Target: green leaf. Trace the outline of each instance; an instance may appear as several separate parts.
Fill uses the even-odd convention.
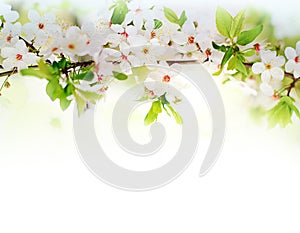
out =
[[[243,53],[244,56],[246,57],[250,57],[255,55],[255,50],[253,49],[249,49],[251,50],[248,50],[244,52]]]
[[[50,80],[55,76],[57,76],[58,75],[54,72],[56,71],[42,59],[40,59],[38,63],[38,68],[32,68],[24,69],[20,71],[23,76],[33,76],[38,78]]]
[[[119,72],[113,71],[113,74],[115,78],[122,81],[127,79],[129,77],[127,75]]]
[[[159,114],[162,113],[162,104],[160,100],[153,102],[151,107],[149,111],[144,120],[144,123],[146,126],[151,124],[156,121]]]
[[[94,77],[94,72],[90,71],[86,71],[88,72],[84,72],[77,75],[75,75],[71,78],[74,80],[82,80],[89,81],[89,82],[93,80],[95,76]]]
[[[72,101],[67,99],[65,96],[64,98],[60,98],[60,106],[63,111],[65,111],[70,105]]]
[[[232,16],[224,9],[219,7],[217,8],[216,17],[216,25],[218,30],[220,34],[226,37],[230,38],[231,25],[232,25],[233,20]]]
[[[154,103],[153,101],[152,107],[152,111],[155,113],[160,114],[162,111],[161,102],[159,101],[155,101]]]
[[[222,52],[226,52],[226,46],[224,45],[220,45],[216,44],[213,40],[212,44],[213,48],[217,50]]]
[[[285,96],[283,98],[282,96],[279,102],[275,107],[268,111],[269,125],[269,127],[273,128],[274,127],[278,124],[282,127],[286,127],[288,124],[292,123],[292,120],[291,120],[293,113],[300,119],[300,113],[296,106],[294,105],[294,101],[291,97]]]
[[[96,104],[97,100],[101,99],[102,97],[102,95],[97,93],[86,91],[81,90],[77,89],[78,92],[88,101],[94,104]]]
[[[167,19],[172,23],[177,24],[179,24],[179,19],[177,15],[172,9],[165,7],[164,8],[164,14]]]
[[[245,22],[245,10],[240,11],[234,18],[231,26],[230,34],[230,37],[233,38],[238,37],[241,32],[244,26]]]
[[[247,75],[247,70],[244,64],[243,63],[243,59],[244,61],[243,57],[239,56],[237,56],[236,69],[242,73],[246,75]]]
[[[158,20],[159,19],[154,19],[154,29],[158,29],[162,27],[163,24],[162,21]]]
[[[182,117],[179,115],[180,114],[176,112],[171,105],[167,104],[169,105],[165,105],[168,107],[176,121],[177,124],[183,124],[183,122]]]
[[[254,28],[250,30],[241,32],[237,40],[237,44],[238,44],[243,46],[248,44],[252,42],[259,36],[263,29],[263,25],[259,25]]]
[[[80,117],[86,108],[86,101],[78,94],[76,93],[78,92],[74,92],[74,96],[77,104],[78,112],[78,114]]]
[[[48,95],[51,99],[53,101],[54,101],[58,98],[59,98],[64,94],[64,90],[60,84],[59,85],[59,80],[55,78],[51,80],[50,80],[46,87],[46,91]]]
[[[233,54],[233,50],[231,46],[225,53],[223,58],[221,62],[221,70],[223,69],[226,64],[232,56]]]
[[[65,96],[69,96],[73,94],[75,90],[75,86],[73,84],[69,83],[69,85],[68,83],[64,89]]]
[[[186,15],[186,13],[187,12],[183,11],[179,19],[178,23],[181,28],[187,20],[188,19]]]
[[[300,82],[296,82],[295,87],[295,91],[299,99],[300,97]],[[293,81],[292,78],[291,81]]]
[[[228,70],[232,70],[236,69],[237,57],[235,56],[231,58],[228,64],[227,70],[228,68]]]
[[[122,24],[124,21],[126,16],[129,11],[128,7],[127,6],[126,1],[122,0],[119,0],[115,5],[113,13],[111,19],[111,23],[114,24]]]

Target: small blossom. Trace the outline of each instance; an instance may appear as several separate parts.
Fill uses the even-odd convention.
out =
[[[55,15],[51,13],[48,13],[42,16],[37,12],[33,10],[32,10],[28,12],[28,17],[31,22],[24,25],[24,32],[26,35],[26,39],[30,41],[34,40],[35,45],[39,47],[45,45],[49,37],[49,36],[54,37],[55,37],[61,32],[61,28],[55,23],[56,19]]]
[[[2,4],[0,2],[0,16],[3,16],[5,24],[6,23],[12,23],[16,21],[19,17],[19,13],[16,11],[14,11],[12,10],[10,5]],[[2,23],[0,19],[0,24]]]
[[[290,48],[292,47],[287,47],[285,50],[285,54],[288,60],[288,61],[285,66],[286,71],[293,74],[295,78],[299,78],[300,76],[300,41],[298,41],[296,45],[296,49]]]
[[[276,56],[276,52],[274,51],[269,51],[269,50],[262,53],[261,52],[261,56],[262,62],[258,62],[256,63],[252,66],[252,70],[254,74],[261,74],[261,77],[262,83],[260,87],[263,92],[267,95],[270,96],[274,94],[274,88],[277,88],[284,77],[284,72],[281,67],[285,64],[285,60],[283,56]]]
[[[1,56],[5,59],[3,62],[3,67],[8,70],[16,67],[18,70],[25,69],[29,66],[28,65],[34,64],[37,62],[37,58],[35,54],[31,53],[29,53],[25,43],[25,42],[20,40],[12,47],[7,47],[2,49],[1,52]]]

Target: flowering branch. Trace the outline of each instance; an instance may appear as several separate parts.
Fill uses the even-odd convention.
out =
[[[72,101],[76,102],[80,115],[86,109],[89,103],[96,103],[107,91],[112,80],[123,81],[137,76],[140,82],[144,82],[145,90],[141,101],[152,100],[152,106],[145,119],[145,125],[152,124],[163,111],[174,118],[178,124],[182,124],[183,120],[175,110],[177,105],[182,100],[175,94],[171,93],[168,87],[174,85],[180,89],[180,77],[170,71],[148,69],[147,66],[157,64],[168,68],[192,62],[210,64],[206,67],[217,67],[216,76],[224,76],[248,90],[251,95],[263,96],[267,102],[271,102],[267,110],[270,121],[270,126],[280,125],[284,127],[290,123],[293,115],[300,117],[300,113],[296,105],[300,98],[300,41],[296,45],[296,49],[287,46],[283,51],[270,41],[262,43],[260,37],[264,30],[264,24],[246,25],[245,10],[240,11],[237,15],[233,16],[223,8],[218,8],[216,12],[216,29],[207,27],[196,20],[191,20],[185,10],[178,14],[168,7],[158,8],[150,4],[143,6],[132,1],[118,0],[109,8],[112,12],[111,17],[92,22],[88,22],[82,25],[67,27],[58,22],[54,14],[41,15],[31,9],[28,14],[29,22],[23,25],[18,22],[19,14],[6,5],[0,5],[0,28],[1,62],[0,67],[4,69],[0,77],[7,77],[2,84],[0,91],[7,85],[10,75],[18,74],[38,77],[48,82],[46,92],[52,101],[58,100],[63,110],[67,109]]]

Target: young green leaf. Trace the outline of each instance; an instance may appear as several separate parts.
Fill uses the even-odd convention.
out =
[[[95,74],[91,71],[86,71],[88,72],[84,72],[77,75],[77,74],[73,76],[72,77],[73,80],[80,80],[89,81],[89,82],[93,80],[95,76],[93,75]]]
[[[60,84],[58,79],[54,78],[51,80],[50,80],[46,87],[46,92],[51,99],[53,101],[54,101],[58,98],[59,98],[64,94],[64,90]]]
[[[228,38],[230,38],[230,35],[231,27],[233,19],[232,16],[224,9],[219,7],[217,8],[216,17],[216,25],[218,30],[220,34]]]
[[[254,49],[250,49],[244,52],[243,53],[244,56],[246,57],[250,57],[255,55],[255,50]]]
[[[96,104],[97,100],[101,99],[103,96],[100,94],[92,92],[80,90],[81,89],[77,89],[78,92],[88,101],[94,104]]]
[[[263,29],[263,25],[259,25],[254,28],[250,30],[241,32],[237,40],[237,44],[238,44],[243,46],[248,44],[252,42],[259,36]]]
[[[147,126],[155,122],[157,119],[159,112],[160,101],[156,101],[152,103],[151,107],[144,120],[144,124]]]
[[[271,128],[275,127],[278,123],[281,127],[285,127],[289,124],[293,122],[291,119],[294,112],[299,119],[300,117],[300,113],[296,106],[295,107],[294,102],[292,98],[287,96],[285,96],[281,98],[279,102],[275,107],[268,111],[269,125],[270,129]]]
[[[162,21],[158,20],[159,19],[154,19],[154,29],[158,29],[162,27],[163,24]]]
[[[124,21],[126,16],[129,11],[128,7],[127,6],[126,1],[123,0],[119,0],[116,4],[114,8],[114,10],[111,19],[111,23],[114,24],[122,24]]]
[[[231,46],[225,53],[223,58],[221,62],[221,70],[223,69],[226,64],[232,56],[233,54],[233,50]]]
[[[299,99],[300,97],[300,82],[296,82],[295,87],[295,91]]]
[[[213,40],[212,44],[213,48],[217,50],[222,52],[226,52],[226,46],[224,45],[220,45],[216,44]]]
[[[176,121],[177,124],[183,124],[183,122],[182,118],[179,114],[179,113],[176,112],[173,107],[169,104],[165,106],[167,106],[168,107]]]
[[[113,71],[113,74],[115,78],[122,81],[127,79],[129,77],[127,75],[119,72]]]
[[[181,28],[187,20],[188,19],[186,15],[186,13],[187,12],[183,11],[179,19],[178,23]]]
[[[167,7],[164,7],[164,14],[167,19],[172,23],[177,24],[179,24],[179,19],[176,13],[171,9]]]
[[[80,117],[86,108],[86,102],[75,90],[74,95],[77,105],[78,113],[78,114],[79,115]]]
[[[234,17],[231,28],[230,33],[230,37],[233,38],[238,37],[241,32],[244,26],[245,22],[245,10],[240,11],[235,17]]]
[[[67,99],[66,97],[62,97],[61,99],[60,97],[60,106],[63,111],[65,111],[70,105],[72,101]]]

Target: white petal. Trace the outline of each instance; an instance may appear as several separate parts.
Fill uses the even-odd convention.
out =
[[[194,34],[195,32],[195,27],[193,22],[189,20],[187,20],[183,26],[182,29],[183,32],[189,35],[189,36]]]
[[[266,70],[264,63],[260,62],[253,64],[252,69],[252,70],[254,74],[259,74]]]
[[[144,21],[143,16],[139,17],[135,17],[134,21],[133,21],[135,26],[137,29],[141,29],[143,24],[143,19]]]
[[[299,40],[296,44],[296,52],[299,57],[300,55],[300,42]]]
[[[270,72],[272,77],[276,80],[283,80],[284,76],[284,72],[281,68],[277,67],[275,67],[271,69]]]
[[[15,56],[16,54],[16,50],[14,48],[8,47],[6,47],[2,49],[1,52],[1,56],[4,58],[11,58]]]
[[[126,33],[130,36],[135,36],[137,33],[137,27],[131,25],[126,28]]]
[[[272,60],[276,57],[276,51],[272,51],[268,50],[267,51],[263,51],[261,52],[261,56],[262,62],[266,64],[270,64]]]
[[[138,47],[143,46],[147,43],[147,39],[144,37],[140,35],[135,35],[137,36],[132,36],[128,38],[128,42],[129,42],[131,46],[136,46]]]
[[[114,24],[112,26],[111,24],[111,29],[115,32],[119,33],[123,33],[124,31],[124,30],[123,26]]]
[[[267,83],[269,83],[271,79],[271,74],[269,70],[265,70],[261,75],[261,78],[262,82]]]
[[[272,67],[279,67],[283,66],[284,62],[285,64],[285,58],[283,56],[279,56],[275,58],[270,62],[272,63],[270,63]]]
[[[46,13],[43,17],[45,23],[51,24],[55,23],[56,18],[55,14],[51,13]]]
[[[291,48],[292,47],[287,47],[285,50],[285,55],[287,58],[288,59],[293,59],[297,56],[296,53],[295,49]]]
[[[286,64],[285,67],[286,71],[290,73],[294,71],[296,64],[297,63],[293,60],[289,60]]]
[[[39,23],[39,22],[41,19],[41,17],[38,12],[34,10],[30,10],[28,13],[28,17],[31,22],[34,22]]]
[[[179,31],[176,32],[173,34],[171,39],[176,43],[180,45],[184,44],[188,42],[188,37],[185,33],[181,32],[177,32]]]
[[[4,14],[4,17],[6,21],[11,22],[15,22],[19,17],[19,13],[15,11],[12,11],[7,14]]]
[[[145,26],[146,30],[151,32],[152,30],[153,32],[154,28],[155,25],[153,20],[148,20],[145,24]]]
[[[269,96],[273,96],[274,92],[273,88],[269,85],[265,83],[262,83],[260,86],[261,91],[266,95]]]

